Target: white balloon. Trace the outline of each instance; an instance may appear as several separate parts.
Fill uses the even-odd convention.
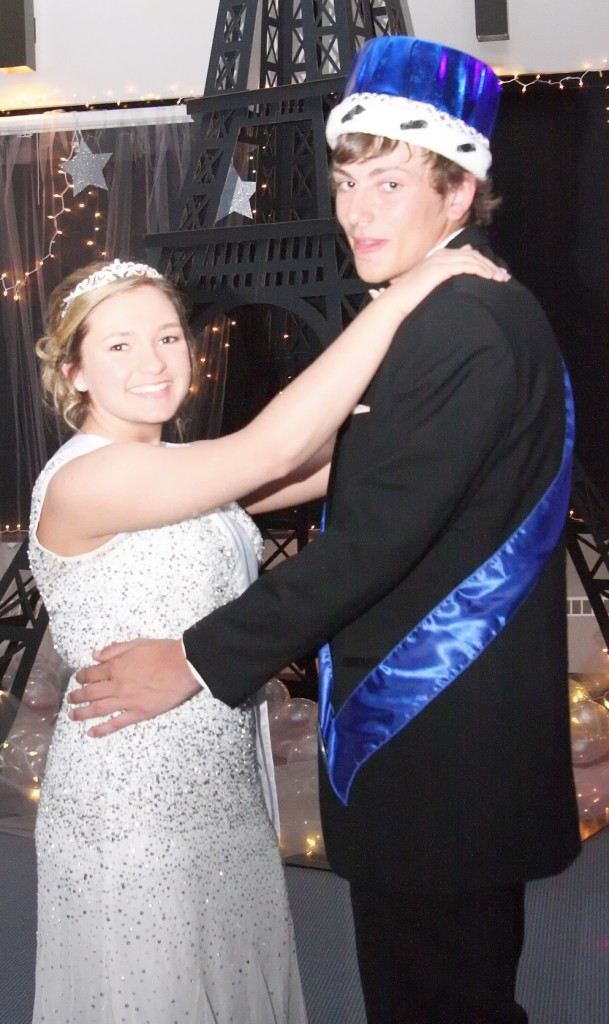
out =
[[[590,699],[590,692],[578,681],[569,677],[569,699],[571,704],[578,702],[585,699]]]
[[[49,737],[43,733],[35,732],[16,731],[12,733],[0,747],[0,770],[3,776],[14,784],[31,787],[43,777],[49,745]]]
[[[572,760],[575,765],[588,764],[601,758],[609,752],[609,711],[601,705],[590,699],[584,699],[570,705],[570,717]]]
[[[267,682],[263,688],[266,699],[268,703],[269,713],[270,714],[277,709],[279,705],[290,699],[290,694],[287,685],[277,678],[273,678]]]
[[[276,777],[280,818],[280,850],[284,857],[303,855],[312,860],[325,858],[325,853],[321,826],[319,805],[317,760],[309,760],[276,767]]]
[[[272,717],[272,726],[287,732],[291,732],[294,736],[301,735],[308,730],[309,723],[317,721],[318,706],[316,702],[306,698],[291,698],[279,705]]]
[[[591,673],[581,674],[580,680],[580,684],[584,686],[588,692],[590,697],[595,700],[599,698],[609,687],[609,673],[605,672],[597,672]]]
[[[305,698],[293,698],[280,704],[276,710],[270,712],[271,747],[275,760],[285,762],[294,745],[308,734],[317,732],[317,716],[318,710],[316,702]]]
[[[573,770],[580,820],[585,821],[595,820],[606,824],[609,820],[609,762],[603,761],[592,766],[582,767],[574,766]]]
[[[309,732],[295,741],[292,746],[287,752],[286,759],[288,763],[311,760],[317,758],[318,745],[317,732]]]
[[[57,687],[48,677],[39,670],[33,670],[26,685],[22,700],[23,704],[37,713],[47,715],[56,715],[59,709],[60,697]]]
[[[50,741],[49,730],[20,728],[22,729],[13,729],[9,737],[9,741],[13,749],[21,750],[28,759],[29,764],[36,764],[38,768],[43,768]],[[38,770],[33,773],[38,775]]]

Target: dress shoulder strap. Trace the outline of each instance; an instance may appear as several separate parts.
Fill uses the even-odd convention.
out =
[[[42,507],[48,485],[53,475],[65,464],[73,459],[111,443],[108,439],[92,434],[76,434],[60,447],[46,464],[35,482],[32,494],[30,521],[30,537],[35,537]]]

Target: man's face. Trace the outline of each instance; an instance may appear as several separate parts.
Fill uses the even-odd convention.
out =
[[[399,143],[391,153],[334,167],[333,176],[336,187],[336,215],[353,251],[357,273],[362,280],[370,284],[389,281],[410,269],[434,247],[459,227],[461,222],[456,221],[452,191],[441,197],[433,187],[427,153],[418,147]]]

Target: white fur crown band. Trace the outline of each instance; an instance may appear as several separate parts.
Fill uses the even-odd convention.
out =
[[[61,317],[65,316],[68,308],[74,298],[110,283],[115,280],[136,277],[145,277],[153,279],[160,279],[164,276],[149,265],[133,262],[125,262],[115,259],[115,260],[81,280],[75,288],[63,299]]]

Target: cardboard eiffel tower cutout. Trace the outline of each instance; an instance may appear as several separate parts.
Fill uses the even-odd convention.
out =
[[[6,741],[20,705],[39,647],[48,624],[48,614],[41,600],[40,595],[29,568],[27,545],[24,540],[16,549],[14,558],[0,577],[0,688],[3,698],[0,702],[0,744]]]
[[[146,236],[148,258],[183,288],[190,306],[196,306],[199,324],[243,306],[261,305],[276,309],[279,328],[289,323],[291,333],[315,338],[318,348],[327,345],[360,308],[366,292],[354,273],[351,257],[332,214],[324,120],[339,96],[355,53],[366,40],[375,36],[404,33],[409,29],[400,0],[251,0],[240,3],[220,1],[204,98],[188,103],[188,111],[200,126],[200,142],[183,189],[171,213],[175,231]],[[250,88],[254,38],[262,40],[258,88]]]

